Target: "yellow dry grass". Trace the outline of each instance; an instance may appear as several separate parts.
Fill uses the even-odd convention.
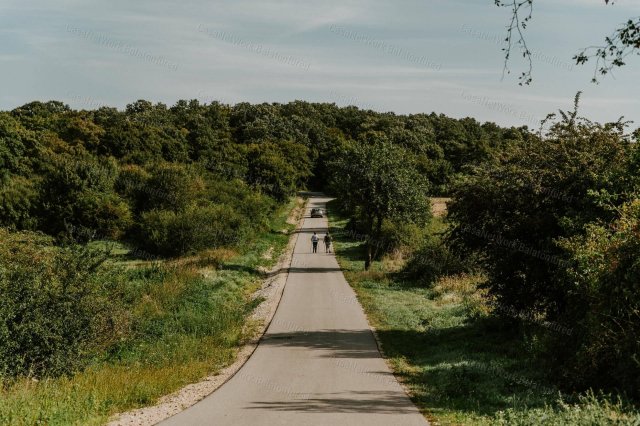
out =
[[[447,212],[447,207],[446,203],[450,201],[452,198],[438,197],[431,198],[432,208],[432,212],[434,216],[438,217],[442,217],[446,216]]]

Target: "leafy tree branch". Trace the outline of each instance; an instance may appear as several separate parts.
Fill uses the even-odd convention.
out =
[[[584,65],[592,59],[596,60],[592,82],[597,83],[598,77],[611,73],[613,69],[627,64],[626,59],[631,55],[640,54],[640,17],[635,17],[627,20],[627,22],[615,30],[610,36],[606,37],[604,45],[586,47],[573,57],[577,65]],[[527,44],[524,33],[532,16],[534,0],[494,0],[495,6],[509,8],[511,13],[511,18],[507,28],[507,35],[505,39],[506,46],[502,49],[505,53],[503,75],[510,73],[509,64],[512,52],[517,48],[527,63],[527,68],[519,76],[519,85],[529,85],[532,80],[533,65],[532,54]],[[614,4],[613,0],[604,0],[606,5]]]

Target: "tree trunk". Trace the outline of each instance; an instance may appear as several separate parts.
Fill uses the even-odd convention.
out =
[[[371,241],[367,241],[367,256],[365,260],[365,270],[369,270],[370,267],[372,262],[372,246]]]
[[[372,263],[373,257],[373,253],[372,236],[374,225],[374,218],[372,214],[368,214],[367,229],[368,233],[366,237],[367,238],[366,243],[366,249],[365,270],[369,270]]]
[[[369,270],[372,263],[377,254],[380,243],[381,228],[383,219],[380,216],[375,218],[371,218],[369,222],[369,235],[367,241],[367,253],[365,261],[365,270]],[[374,229],[374,219],[375,221],[375,233],[373,233]],[[375,245],[375,251],[373,250]]]
[[[381,245],[381,230],[383,219],[382,217],[378,216],[377,219],[376,227],[376,231],[374,236],[375,244],[375,250],[373,256],[375,258],[377,258],[379,249]]]

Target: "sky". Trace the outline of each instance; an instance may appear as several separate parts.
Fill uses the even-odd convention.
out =
[[[570,58],[583,47],[601,44],[604,38],[628,18],[640,15],[640,0],[620,0],[606,7],[603,0],[535,0],[534,16],[525,33],[534,58],[533,81],[529,86],[519,86],[517,77],[528,65],[515,53],[510,64],[511,74],[503,75],[503,43],[510,12],[495,6],[493,0],[306,0],[183,0],[104,0],[0,0],[0,109],[9,110],[34,100],[60,100],[77,109],[94,109],[105,105],[121,108],[139,99],[173,105],[178,99],[197,99],[203,102],[287,102],[295,100],[327,102],[401,114],[437,112],[458,118],[467,116],[504,125],[538,127],[541,119],[558,109],[571,110],[575,94],[582,90],[581,115],[596,121],[614,121],[623,116],[640,126],[640,57],[631,57],[627,66],[593,84],[594,63],[577,67]]]

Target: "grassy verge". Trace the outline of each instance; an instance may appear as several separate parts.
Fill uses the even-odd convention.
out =
[[[66,377],[40,380],[23,379],[6,385],[0,390],[0,424],[15,425],[102,424],[114,413],[152,404],[160,397],[210,374],[214,374],[233,362],[239,347],[252,331],[247,325],[247,317],[260,300],[252,300],[251,295],[259,286],[263,277],[261,271],[274,265],[288,243],[290,231],[296,226],[286,220],[292,210],[302,202],[298,199],[283,207],[273,219],[268,230],[238,252],[227,250],[212,250],[193,257],[154,263],[126,260],[126,251],[115,252],[114,262],[121,266],[119,291],[123,306],[116,326],[109,328],[117,331],[107,346],[108,350],[98,354],[84,371]]]
[[[477,286],[483,277],[475,275],[443,277],[428,289],[405,279],[397,272],[402,260],[387,258],[373,264],[369,271],[364,271],[364,253],[361,244],[348,238],[349,233],[340,233],[348,221],[333,215],[330,220],[338,260],[379,336],[386,356],[398,378],[406,385],[415,404],[433,424],[536,424],[555,425],[640,424],[640,415],[622,402],[591,394],[569,398],[560,396],[557,390],[547,379],[543,366],[532,357],[523,340],[502,327],[500,323],[486,315],[477,315],[485,309]],[[445,225],[437,218],[433,228],[440,229]]]

